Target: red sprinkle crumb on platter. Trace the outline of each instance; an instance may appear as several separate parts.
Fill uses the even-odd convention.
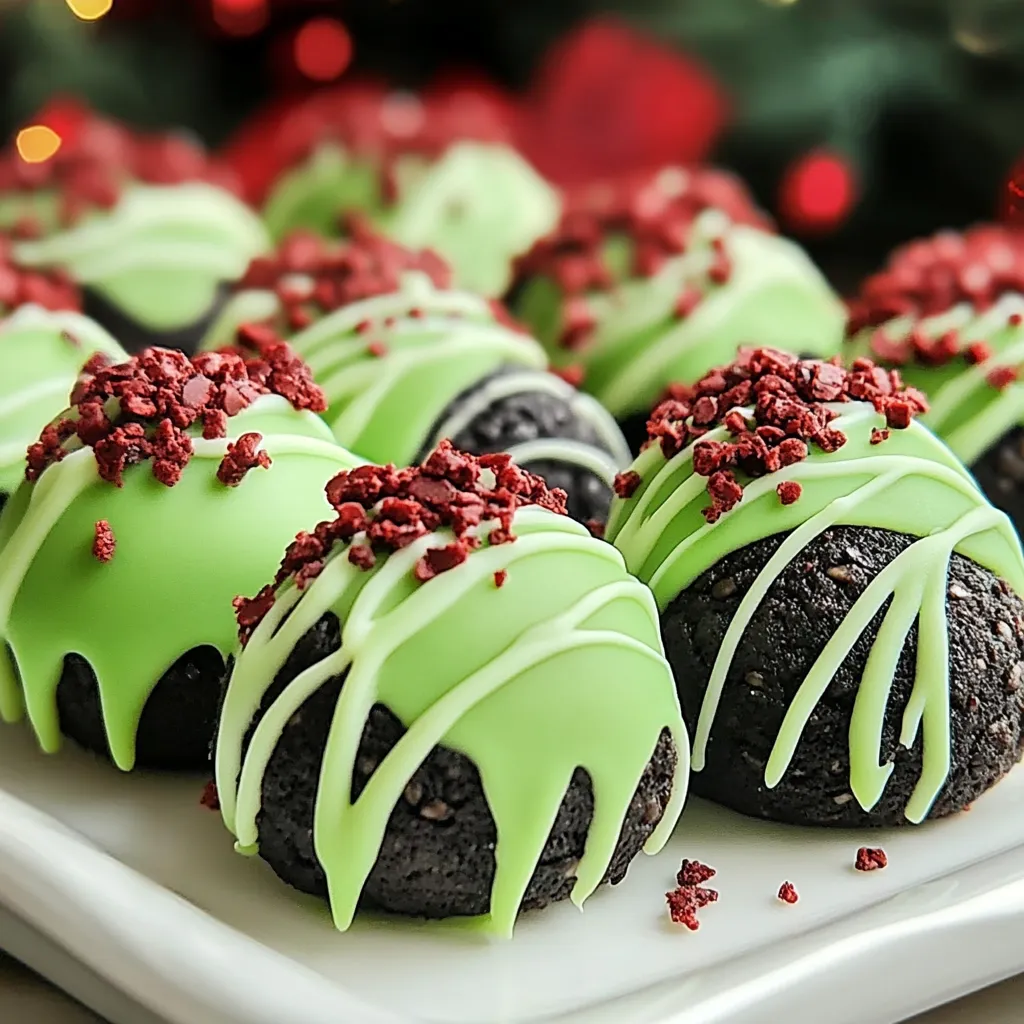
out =
[[[494,572],[494,581],[495,587],[500,588],[503,586],[506,581],[508,575],[507,570],[502,569]]]
[[[856,870],[865,872],[883,869],[887,866],[888,860],[884,850],[880,848],[876,848],[860,847],[857,852],[855,863]]]
[[[695,886],[700,885],[716,875],[716,869],[697,860],[683,859],[676,879],[678,886]]]
[[[689,931],[698,931],[700,924],[697,913],[704,907],[718,901],[719,891],[698,885],[682,885],[666,894],[670,917],[673,923],[684,925]]]
[[[794,904],[798,902],[799,896],[796,889],[789,881],[785,881],[781,886],[777,894],[777,899],[786,904]]]
[[[219,811],[220,807],[219,796],[215,782],[211,780],[204,787],[200,800],[200,805],[212,811]]]

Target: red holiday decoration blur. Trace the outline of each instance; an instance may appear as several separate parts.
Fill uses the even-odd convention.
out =
[[[1024,156],[1022,156],[1012,168],[1001,197],[1000,212],[1002,219],[1018,225],[1024,225]]]
[[[346,27],[336,19],[328,17],[313,18],[302,26],[295,36],[294,45],[295,62],[299,70],[309,79],[320,82],[328,82],[337,79],[347,67],[352,57],[352,42]]]
[[[705,159],[727,118],[727,103],[715,80],[698,63],[612,20],[594,20],[578,28],[550,50],[531,89],[529,118],[522,142],[526,153],[540,170],[557,183],[567,184],[678,164],[695,164]]]
[[[450,72],[419,96],[396,91],[374,80],[355,80],[297,99],[285,99],[267,108],[242,128],[227,147],[224,157],[243,181],[246,197],[253,203],[261,203],[276,180],[286,170],[304,160],[321,142],[336,140],[357,152],[387,159],[404,152],[435,154],[461,138],[515,144],[520,116],[516,102],[498,86],[479,76]]]
[[[229,35],[242,36],[250,35],[260,32],[268,25],[270,16],[270,6],[268,0],[213,0],[212,5],[213,18],[217,27]]]
[[[826,150],[815,150],[801,157],[790,166],[783,177],[779,191],[779,213],[786,227],[796,233],[807,236],[828,234],[835,230],[847,219],[857,199],[857,187],[853,170],[848,161],[839,154]]]

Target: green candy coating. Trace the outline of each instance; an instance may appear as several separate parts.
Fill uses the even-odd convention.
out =
[[[128,357],[112,337],[92,320],[73,312],[50,312],[35,306],[24,306],[0,322],[0,492],[12,492],[24,476],[26,449],[38,438],[42,428],[63,410],[82,367],[94,353],[102,352],[118,363]]]
[[[341,930],[350,925],[363,884],[377,856],[389,815],[413,772],[434,746],[442,743],[474,760],[499,834],[490,913],[477,923],[486,930],[510,936],[519,906],[575,768],[585,767],[594,785],[594,816],[571,898],[579,905],[595,890],[607,868],[634,791],[663,729],[669,728],[680,757],[670,802],[645,849],[659,851],[677,822],[685,797],[688,745],[673,681],[663,655],[655,605],[649,591],[626,573],[621,556],[572,520],[529,505],[514,516],[515,544],[487,545],[488,524],[478,530],[483,544],[460,565],[420,585],[412,572],[426,550],[454,540],[447,529],[427,536],[362,572],[348,560],[348,545],[338,545],[313,583],[300,593],[291,581],[280,587],[276,603],[239,654],[228,686],[216,748],[216,781],[224,819],[243,853],[256,853],[262,778],[282,730],[308,697],[333,676],[347,672],[329,735],[315,808],[314,846],[327,878],[334,923]],[[296,677],[265,712],[243,756],[244,736],[264,696],[297,640],[329,610],[343,622],[341,648]],[[374,703],[385,704],[408,729],[352,804],[349,781],[364,723]],[[507,570],[503,586],[495,586],[494,573]]]
[[[62,267],[80,284],[94,290],[134,320],[152,331],[170,332],[198,321],[214,305],[220,286],[241,276],[252,258],[268,248],[269,242],[260,219],[229,192],[201,182],[169,186],[129,185],[111,211],[92,213],[78,224],[36,240],[18,242],[14,246],[15,259],[26,267]],[[44,199],[31,195],[30,200],[41,203]]]
[[[22,483],[0,517],[0,636],[9,650],[0,660],[0,716],[11,722],[26,712],[43,751],[54,752],[61,743],[55,697],[65,655],[76,652],[90,662],[98,678],[104,720],[113,761],[125,771],[134,765],[136,731],[145,702],[158,679],[182,654],[197,646],[211,645],[226,657],[237,644],[232,599],[255,592],[275,571],[282,550],[301,527],[311,525],[330,513],[323,487],[340,470],[354,467],[359,461],[334,444],[319,418],[309,412],[297,412],[280,396],[266,396],[228,421],[229,438],[212,441],[194,438],[195,452],[178,483],[169,489],[154,478],[148,461],[126,469],[121,489],[99,479],[92,449],[81,448],[45,470],[36,483]],[[269,469],[252,469],[236,488],[220,483],[215,476],[229,440],[247,432],[258,432],[273,462]],[[91,554],[96,522],[109,521],[117,545],[113,559],[103,564]]]
[[[798,246],[788,240],[745,225],[733,224],[718,210],[707,210],[693,223],[685,254],[668,260],[651,278],[630,277],[630,242],[613,236],[606,244],[606,263],[616,270],[617,283],[611,290],[582,296],[583,307],[597,326],[581,347],[567,348],[559,342],[562,331],[562,293],[554,281],[543,276],[527,281],[516,298],[514,310],[542,342],[555,366],[583,365],[583,386],[619,419],[650,410],[670,383],[693,384],[711,369],[732,362],[739,346],[764,346],[827,357],[840,353],[846,311],[820,272]],[[715,245],[721,245],[732,269],[725,283],[715,283],[709,274],[717,259]],[[679,298],[689,292],[700,295],[700,302],[682,319],[677,312]]]
[[[389,235],[411,248],[433,248],[452,265],[456,285],[489,297],[503,294],[510,282],[512,260],[555,227],[560,211],[560,197],[522,157],[506,146],[466,142],[455,145],[400,191],[398,204],[381,224]]]
[[[920,538],[889,564],[868,586],[811,669],[788,712],[766,768],[765,783],[770,789],[783,777],[807,721],[839,666],[874,616],[891,600],[858,690],[850,731],[851,790],[865,810],[870,810],[883,793],[892,765],[878,765],[883,718],[895,667],[909,630],[918,622],[917,673],[900,740],[908,748],[923,729],[923,772],[905,811],[909,821],[922,821],[944,784],[950,765],[948,630],[945,611],[948,562],[954,550],[1005,579],[1018,594],[1024,594],[1024,557],[1012,523],[986,500],[954,453],[917,421],[879,445],[871,445],[871,431],[886,422],[868,403],[833,405],[838,415],[832,426],[847,435],[847,443],[831,454],[812,446],[808,459],[755,480],[739,478],[745,492],[741,501],[712,525],[700,513],[710,502],[706,479],[693,473],[693,444],[667,462],[658,444],[643,451],[632,467],[642,481],[628,500],[615,499],[605,536],[623,553],[628,568],[651,587],[662,610],[705,571],[729,553],[770,536],[793,531],[752,584],[730,624],[712,672],[694,740],[693,770],[703,769],[706,746],[729,667],[750,617],[780,572],[814,538],[833,525],[880,527]],[[798,501],[784,506],[775,490],[782,481],[797,481],[803,489]],[[728,430],[719,427],[705,436],[708,441],[729,440]]]

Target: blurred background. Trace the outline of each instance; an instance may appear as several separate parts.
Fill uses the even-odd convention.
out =
[[[235,0],[0,0],[0,121],[6,136],[31,123],[51,98],[72,95],[137,126],[182,126],[229,152],[255,175],[272,127],[308,93],[376,75],[402,89],[455,88],[515,107],[523,115],[523,147],[540,169],[559,182],[628,169],[631,163],[716,161],[737,171],[788,232],[802,240],[843,290],[877,265],[894,244],[913,236],[1007,213],[1008,184],[1024,148],[1024,2],[1020,0],[618,0]]]

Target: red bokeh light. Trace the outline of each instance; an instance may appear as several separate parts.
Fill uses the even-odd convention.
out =
[[[265,28],[269,20],[269,0],[213,0],[213,17],[219,28],[228,34],[240,36],[255,34]]]
[[[334,18],[323,17],[310,20],[296,34],[294,44],[294,56],[297,67],[307,78],[323,82],[332,81],[341,75],[351,61],[353,48],[351,38],[345,26]]]
[[[802,234],[824,234],[835,230],[846,220],[857,199],[857,187],[853,169],[845,158],[829,150],[815,150],[801,157],[790,166],[781,182],[779,196],[779,212],[787,227]]]

